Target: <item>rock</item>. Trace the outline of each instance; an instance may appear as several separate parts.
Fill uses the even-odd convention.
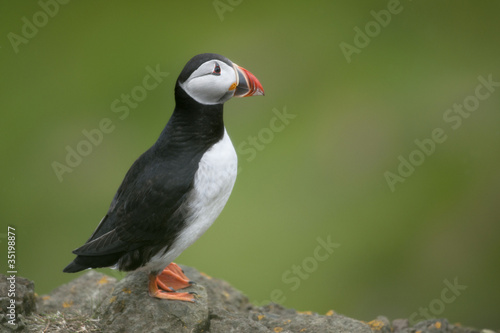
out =
[[[298,313],[294,310],[286,309],[279,305],[271,304],[265,307],[256,307],[251,304],[246,296],[233,288],[226,282],[208,277],[189,267],[183,267],[185,274],[198,283],[182,291],[195,292],[197,296],[196,303],[168,301],[148,297],[148,275],[143,272],[137,272],[130,274],[117,285],[113,292],[103,304],[100,311],[102,319],[101,324],[105,327],[107,332],[210,332],[214,333],[221,332],[341,332],[371,332],[370,327],[364,323],[339,315],[325,316],[309,313]]]
[[[455,333],[480,333],[479,331],[474,329],[457,326],[451,324],[445,319],[432,319],[428,320],[422,321],[416,324],[411,328],[406,328],[399,332],[408,333],[413,333],[417,332],[426,333],[448,333],[446,332]]]
[[[205,287],[207,298],[208,313],[207,324],[208,330],[205,332],[270,332],[265,326],[253,320],[249,317],[249,310],[253,308],[247,297],[240,292],[236,290],[225,281],[212,278],[190,267],[182,266],[185,273],[190,279]]]
[[[116,279],[90,269],[86,274],[82,275],[68,283],[61,286],[52,291],[49,295],[43,295],[39,298],[37,303],[39,308],[39,313],[49,313],[58,311],[65,312],[77,312],[91,316],[102,302],[112,291],[117,281]]]
[[[102,318],[101,324],[105,327],[107,332],[190,332],[202,332],[208,330],[208,315],[207,294],[203,286],[196,284],[182,291],[194,292],[198,295],[195,303],[180,301],[167,301],[151,297],[148,293],[148,274],[142,271],[138,271],[130,274],[116,285],[114,290],[104,302],[100,310]]]
[[[140,271],[131,273],[118,283],[115,279],[94,271],[90,271],[67,284],[56,289],[48,295],[39,297],[36,305],[34,301],[33,283],[28,280],[16,277],[20,284],[18,306],[20,312],[18,326],[8,328],[24,332],[147,332],[240,333],[270,333],[274,332],[291,333],[299,332],[312,333],[348,332],[365,333],[377,332],[426,333],[479,333],[479,331],[450,324],[446,319],[427,320],[410,327],[407,319],[396,319],[391,323],[386,317],[380,316],[368,323],[343,316],[330,311],[325,315],[309,312],[298,312],[273,303],[259,308],[250,303],[247,297],[224,281],[209,277],[193,268],[182,266],[187,276],[198,283],[184,290],[196,292],[197,298],[195,303],[155,299],[148,295],[148,275]],[[6,287],[3,279],[0,290],[4,296]],[[4,313],[5,299],[1,298]],[[5,321],[5,315],[0,313],[0,318]],[[34,312],[38,306],[38,313]]]
[[[403,331],[401,330],[408,328],[409,326],[409,320],[407,319],[396,319],[392,321],[392,326],[394,330],[394,333],[398,333]]]
[[[6,276],[0,273],[0,306],[1,310],[0,317],[0,328],[11,331],[22,331],[25,327],[25,317],[36,311],[36,305],[34,287],[34,283],[27,279],[19,276],[15,276],[12,279],[12,275]],[[15,301],[15,311],[11,307],[11,299]],[[14,326],[8,322],[14,320]],[[14,289],[12,283],[14,283],[15,287]]]
[[[15,302],[16,314],[28,315],[35,311],[36,311],[36,306],[34,288],[34,283],[31,281],[25,278],[17,276],[13,279],[7,280],[8,276],[0,274],[0,305],[2,309],[6,309],[10,302],[9,291],[15,294]],[[13,290],[11,289],[12,281],[16,282],[15,283],[15,289]]]
[[[252,317],[257,320],[268,328],[268,332],[304,332],[309,333],[322,332],[326,333],[343,332],[349,332],[370,333],[372,332],[369,326],[363,322],[346,317],[341,315],[335,314],[328,316],[310,312],[297,312],[291,309],[287,309],[277,304],[271,304],[267,306],[255,309]]]
[[[382,333],[389,333],[393,332],[393,329],[390,322],[387,317],[382,316],[378,316],[376,319],[371,321],[367,323],[373,331],[379,332]]]

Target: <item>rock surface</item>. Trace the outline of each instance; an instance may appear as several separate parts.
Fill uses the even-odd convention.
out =
[[[80,276],[69,283],[61,286],[53,290],[50,295],[44,295],[38,299],[38,313],[48,313],[60,311],[64,312],[71,311],[77,311],[86,314],[94,314],[104,300],[113,290],[117,281],[116,279],[95,271],[91,270],[85,274]]]
[[[36,305],[34,289],[34,283],[26,278],[16,276],[14,277],[0,274],[0,331],[4,326],[14,330],[23,330],[26,326],[25,317],[36,311]],[[12,307],[9,295],[16,294],[11,300],[15,300],[15,312]],[[8,324],[12,319],[15,325]],[[14,283],[15,287],[11,284]]]
[[[17,326],[7,324],[6,312],[9,299],[0,298],[2,307],[0,332],[154,332],[199,332],[210,333],[283,332],[337,333],[348,332],[363,333],[380,332],[423,333],[430,332],[479,333],[494,332],[486,330],[480,331],[450,324],[446,319],[438,319],[419,322],[410,328],[407,319],[396,319],[392,323],[385,317],[381,316],[369,322],[365,322],[349,318],[330,311],[325,315],[307,312],[298,312],[275,304],[259,307],[252,305],[244,295],[230,286],[227,282],[209,277],[190,267],[183,267],[186,275],[198,283],[184,290],[195,292],[198,300],[194,303],[162,300],[149,297],[147,289],[148,276],[143,272],[133,272],[118,283],[115,279],[95,271],[91,271],[56,289],[49,295],[38,297],[35,305],[34,283],[20,277],[16,277],[16,285],[19,292],[16,296]],[[5,276],[1,276],[0,287],[0,295],[4,295],[9,286]]]
[[[107,332],[190,332],[203,332],[208,330],[207,321],[209,314],[207,302],[207,294],[205,288],[199,285],[191,286],[189,290],[197,293],[198,297],[195,303],[179,301],[167,301],[150,297],[148,293],[148,274],[140,271],[130,274],[116,285],[113,291],[103,303],[100,309],[101,323],[106,328]]]

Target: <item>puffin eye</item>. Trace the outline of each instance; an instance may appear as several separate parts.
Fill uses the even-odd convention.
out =
[[[215,65],[212,73],[213,75],[217,75],[217,76],[221,74],[221,69],[218,63],[215,63]]]

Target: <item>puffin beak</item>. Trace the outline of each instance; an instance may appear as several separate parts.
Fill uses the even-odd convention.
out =
[[[231,86],[229,90],[234,90],[234,97],[243,97],[264,95],[264,89],[259,81],[252,73],[240,66],[233,64],[236,74],[236,83]]]

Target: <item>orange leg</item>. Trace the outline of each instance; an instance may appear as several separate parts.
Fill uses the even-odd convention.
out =
[[[153,297],[164,299],[178,300],[194,302],[194,293],[181,292],[181,293],[175,291],[177,290],[186,288],[194,284],[184,274],[179,266],[174,263],[170,263],[158,276],[150,275],[149,280],[149,294]]]
[[[173,291],[183,289],[190,286],[194,283],[188,279],[184,274],[181,268],[175,263],[170,263],[157,277],[158,286],[165,290],[169,291]]]

